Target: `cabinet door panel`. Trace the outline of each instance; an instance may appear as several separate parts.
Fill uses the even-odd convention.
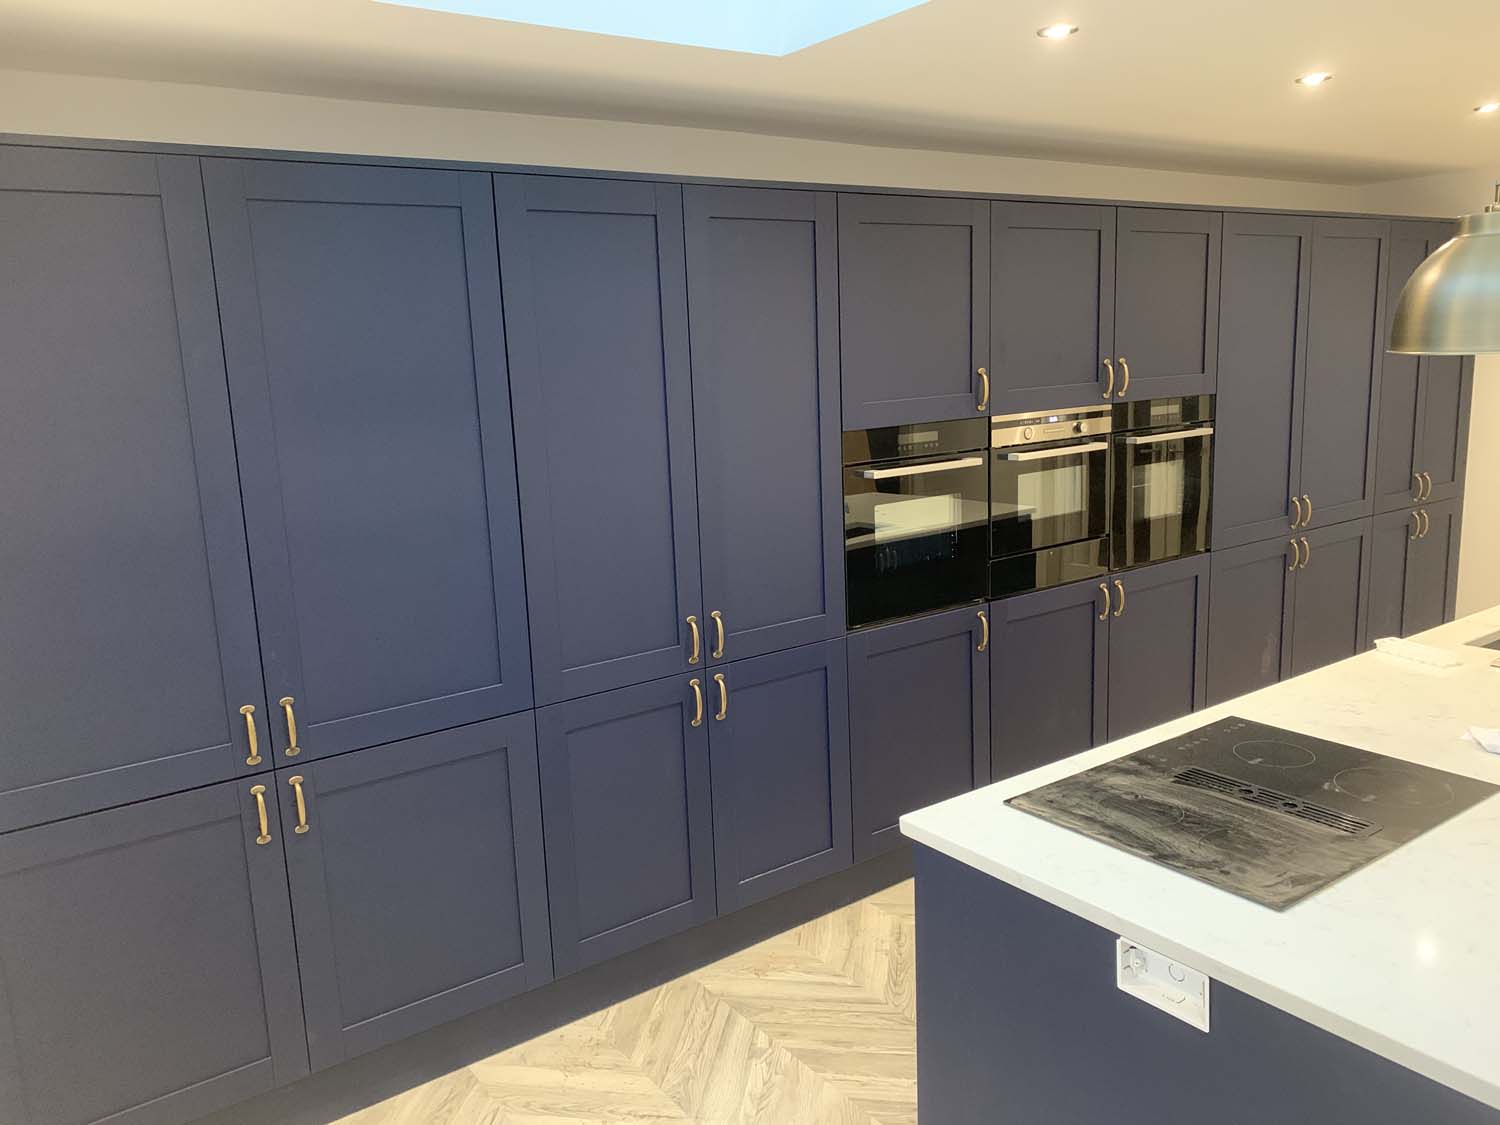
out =
[[[1289,528],[1293,511],[1289,502],[1300,476],[1302,403],[1312,220],[1279,216],[1229,214],[1225,220],[1214,452],[1213,547],[1220,549],[1277,535]]]
[[[1373,509],[1375,405],[1380,393],[1380,363],[1383,347],[1385,280],[1389,223],[1372,220],[1318,219],[1314,225],[1306,387],[1303,413],[1301,486],[1298,491],[1311,497],[1314,526],[1323,526],[1371,514]]]
[[[732,663],[719,669],[712,680],[710,738],[717,897],[722,914],[847,867],[851,862],[849,704],[844,643],[841,639]],[[716,677],[724,676],[722,694]]]
[[[265,705],[198,161],[185,157],[0,146],[0,339],[4,339],[4,408],[0,410],[0,805],[0,832],[252,772],[241,706],[254,706],[264,734]]]
[[[612,957],[714,917],[715,909],[707,712],[696,727],[689,677],[677,676],[539,709],[537,719],[554,962],[559,975]]]
[[[989,294],[989,205],[979,200],[846,194],[839,196],[840,331],[844,429],[852,429],[973,416],[981,397],[977,368],[987,366]]]
[[[1103,357],[1113,357],[1116,215],[1114,207],[996,201],[991,208],[991,353],[994,387],[991,411],[995,414],[1087,404],[1103,397]]]
[[[1355,654],[1365,646],[1369,584],[1370,521],[1359,520],[1311,531],[1306,536],[1309,550],[1296,576],[1292,641],[1292,674],[1299,674]]]
[[[1423,506],[1423,533],[1408,545],[1408,564],[1406,569],[1402,619],[1402,635],[1409,635],[1434,627],[1453,618],[1456,597],[1457,569],[1460,523],[1460,501]]]
[[[1400,637],[1403,632],[1402,619],[1409,559],[1409,547],[1422,527],[1421,519],[1413,509],[1401,509],[1375,515],[1372,521],[1370,551],[1370,574],[1366,634],[1368,644],[1385,637]]]
[[[282,823],[295,911],[311,1063],[317,1070],[513,995],[551,979],[551,967],[533,716],[528,712],[278,771]],[[300,786],[304,812],[299,813],[295,796]]]
[[[688,667],[688,615],[702,617],[680,188],[674,185],[511,175],[495,177],[525,537],[533,664],[539,704],[680,672]]]
[[[1457,497],[1462,491],[1467,449],[1472,387],[1472,357],[1423,356],[1422,389],[1422,417],[1419,469],[1427,475],[1432,484],[1423,502],[1436,503]]]
[[[1122,369],[1128,363],[1131,378],[1123,396],[1132,399],[1213,392],[1217,362],[1222,215],[1212,212],[1120,208],[1117,217],[1115,351]]]
[[[1420,377],[1422,357],[1385,352],[1382,358],[1376,444],[1375,509],[1381,512],[1410,505],[1420,488],[1413,475],[1422,468],[1417,463],[1421,438]],[[1385,328],[1387,340],[1400,289],[1429,252],[1427,223],[1398,221],[1391,224]]]
[[[426,170],[210,160],[205,167],[264,658],[271,699],[294,698],[300,749],[309,757],[333,754],[525,708],[531,703],[523,583],[491,201],[484,175]],[[289,733],[279,714],[273,722],[276,762],[289,765]]]
[[[753,656],[843,634],[844,616],[838,367],[835,197],[828,193],[689,186],[684,194],[700,529],[705,608],[720,611],[726,632],[722,660]]]
[[[1294,581],[1291,565],[1297,557],[1288,540],[1275,539],[1212,552],[1206,684],[1206,702],[1212,705],[1278,682],[1290,670],[1290,634]]]
[[[254,783],[267,785],[269,840],[262,846],[251,780],[229,782],[0,836],[0,1119],[12,1125],[73,1125],[105,1119],[127,1125],[188,1121],[303,1076],[308,1070],[281,842],[276,836],[274,787],[268,773]]]
[[[904,844],[898,826],[899,816],[990,782],[990,650],[979,651],[984,632],[978,610],[967,608],[856,632],[848,638],[855,859],[862,860]]]
[[[1124,590],[1123,600],[1116,587],[1116,604],[1110,620],[1108,713],[1108,738],[1112,740],[1186,714],[1204,705],[1209,603],[1209,557],[1202,555],[1149,566],[1112,577]]]
[[[991,603],[991,780],[1008,777],[1076,753],[1105,740],[1108,668],[1108,618],[1102,614],[1106,599],[1096,583],[1079,583]]]

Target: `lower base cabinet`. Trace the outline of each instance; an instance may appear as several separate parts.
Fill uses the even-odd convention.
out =
[[[0,836],[0,1117],[8,1125],[80,1125],[105,1119],[121,1125],[187,1121],[302,1077],[308,1066],[274,783],[264,774]]]
[[[971,607],[857,632],[848,637],[854,850],[855,860],[863,860],[903,845],[898,824],[901,815],[988,783],[990,772],[990,641],[986,609]]]
[[[1462,501],[1456,499],[1415,509],[1393,511],[1376,516],[1372,523],[1368,639],[1391,636],[1407,636],[1436,626],[1454,617]]]
[[[276,771],[282,830],[290,878],[312,1069],[321,1069],[549,981],[552,974],[534,724],[528,712]]]
[[[1291,650],[1291,674],[1296,675],[1354,655],[1364,647],[1370,571],[1370,519],[1361,519],[1311,530],[1297,537],[1302,550],[1295,577],[1292,617]]]
[[[1110,585],[1114,593],[1110,613],[1107,737],[1111,741],[1192,712],[1204,705],[1208,622],[1209,555],[1164,562],[1111,576]]]

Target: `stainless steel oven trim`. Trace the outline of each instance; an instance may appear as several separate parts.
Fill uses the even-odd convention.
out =
[[[1157,444],[1172,441],[1212,436],[1214,432],[1214,427],[1199,427],[1192,429],[1155,434],[1124,436],[1123,440],[1125,444],[1133,446]]]
[[[1111,405],[1092,405],[1059,410],[1045,411],[1034,410],[1004,415],[992,415],[991,420],[992,427],[1000,424],[1030,421],[1035,422],[1050,418],[1065,419],[1074,419],[1098,416],[1110,416],[1113,409]]]
[[[1106,441],[1091,441],[1080,444],[1064,445],[1042,449],[1000,452],[995,455],[1002,460],[1017,462],[1026,462],[1099,452],[1107,452],[1110,446]]]
[[[880,480],[915,476],[930,473],[980,467],[986,463],[982,456],[968,456],[944,461],[879,468],[866,468],[850,470],[854,475],[867,480]]]

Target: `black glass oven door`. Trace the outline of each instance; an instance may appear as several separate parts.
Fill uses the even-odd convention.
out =
[[[1113,541],[1113,565],[1119,569],[1204,551],[1209,545],[1209,499],[1211,492],[1211,426],[1200,426],[1182,430],[1117,436]]]
[[[991,456],[991,554],[997,558],[1099,537],[1108,533],[1107,511],[1109,470],[1109,442],[1099,440],[1038,447],[995,450]]]

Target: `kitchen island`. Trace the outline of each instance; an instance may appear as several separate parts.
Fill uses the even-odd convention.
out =
[[[1453,653],[1460,665],[1441,669],[1372,651],[903,817],[902,832],[917,842],[919,1101],[923,1120],[1041,1125],[1332,1122],[1500,1125],[1500,798],[1487,799],[1280,913],[1005,804],[1009,798],[1234,715],[1497,784],[1500,761],[1463,737],[1468,727],[1500,727],[1500,651],[1479,646],[1500,634],[1500,606],[1411,638]],[[1118,937],[1208,980],[1208,1031],[1171,1016],[1117,987]]]

